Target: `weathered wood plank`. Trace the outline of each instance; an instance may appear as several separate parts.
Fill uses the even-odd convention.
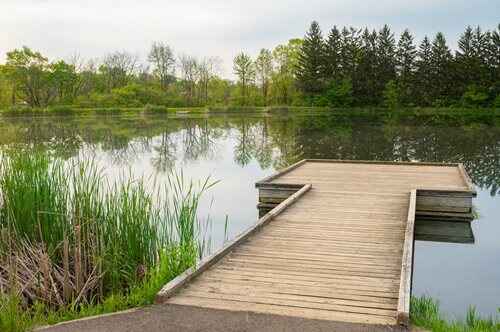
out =
[[[294,203],[297,199],[306,193],[311,189],[312,185],[308,184],[279,205],[259,220],[259,222],[250,229],[240,235],[233,240],[214,254],[202,260],[194,267],[189,269],[182,274],[175,278],[164,286],[157,295],[155,301],[158,303],[162,303],[174,294],[191,280],[196,277],[209,268],[245,240],[263,227],[268,223],[277,215],[287,207]]]
[[[414,233],[415,227],[415,218],[417,194],[416,190],[412,190],[410,196],[407,223],[405,233],[400,280],[399,297],[397,309],[397,323],[404,326],[409,326],[410,301],[411,295],[411,285],[413,266]]]

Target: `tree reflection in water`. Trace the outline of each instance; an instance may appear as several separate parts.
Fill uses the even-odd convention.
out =
[[[281,114],[269,116],[213,116],[206,118],[187,118],[177,119],[165,116],[132,116],[124,117],[86,116],[3,118],[0,124],[0,145],[4,147],[20,145],[36,146],[48,150],[61,157],[68,158],[81,154],[104,152],[108,154],[110,162],[119,165],[126,165],[149,152],[152,156],[150,162],[157,172],[166,172],[177,163],[191,163],[201,159],[216,160],[220,154],[231,150],[235,164],[244,167],[254,160],[262,169],[283,167],[304,158],[319,158],[373,160],[462,162],[477,186],[490,191],[492,196],[500,192],[500,127],[479,123],[462,126],[451,126],[439,123],[414,125],[408,122],[384,121],[373,122],[342,118],[330,115],[320,116],[297,116]],[[231,149],[223,149],[229,144]]]

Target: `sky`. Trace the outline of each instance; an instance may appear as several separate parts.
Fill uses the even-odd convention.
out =
[[[433,35],[438,31],[444,32],[451,47],[455,49],[458,37],[467,25],[479,25],[485,29],[494,29],[500,22],[500,0],[357,0],[249,0],[245,1],[223,0],[17,0],[0,0],[0,62],[4,62],[6,52],[24,45],[39,51],[51,60],[67,59],[76,54],[85,59],[98,59],[111,52],[125,50],[145,60],[152,41],[163,41],[170,45],[177,54],[189,54],[200,58],[217,56],[223,61],[220,70],[222,76],[232,78],[232,59],[237,53],[244,51],[255,56],[261,48],[271,48],[292,38],[302,37],[312,21],[317,19],[325,35],[333,25],[378,28],[387,23],[398,36],[406,27],[413,33],[418,41],[425,35]]]

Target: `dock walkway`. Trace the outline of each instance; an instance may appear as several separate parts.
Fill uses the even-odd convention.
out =
[[[412,268],[415,215],[420,215],[430,218],[470,219],[472,198],[475,194],[471,181],[460,164],[357,162],[314,160],[304,160],[258,183],[260,207],[268,212],[249,230],[241,235],[215,254],[166,285],[156,299],[161,303],[219,310],[258,313],[328,321],[341,324],[347,323],[378,326],[408,326]]]

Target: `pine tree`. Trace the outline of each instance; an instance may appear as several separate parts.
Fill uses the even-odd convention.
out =
[[[348,28],[344,27],[341,33],[342,42],[341,55],[341,65],[342,77],[349,80],[354,81],[354,78],[361,54],[361,44],[360,31],[352,27]]]
[[[438,32],[433,40],[431,50],[431,75],[432,93],[433,101],[436,106],[442,106],[447,103],[447,101],[450,97],[450,93],[452,89],[451,68],[451,62],[453,59],[449,48],[446,43],[446,39],[442,33]]]
[[[417,53],[416,48],[413,42],[413,37],[407,28],[405,29],[400,38],[397,47],[396,56],[397,84],[400,95],[400,101],[404,104],[411,103],[413,95],[412,83],[414,82],[414,77],[416,66],[415,62]]]
[[[500,23],[497,28],[489,33],[488,49],[486,58],[487,58],[486,62],[488,67],[490,85],[489,89],[492,95],[492,99],[495,100],[500,101]]]
[[[337,82],[342,79],[341,72],[341,66],[342,38],[340,32],[335,25],[330,32],[326,43],[325,58],[325,76],[328,82]]]
[[[486,64],[483,65],[485,52],[487,50],[486,37],[481,31],[479,27],[474,30],[469,25],[460,37],[458,41],[458,47],[452,72],[455,83],[454,87],[455,97],[460,98],[468,91],[474,90],[483,85],[481,82],[482,77],[484,77],[483,73],[486,69]]]
[[[388,82],[395,79],[396,73],[396,66],[395,55],[396,47],[394,35],[391,31],[388,25],[384,25],[378,34],[377,45],[378,72],[379,76],[379,80],[382,90]]]
[[[419,49],[417,53],[416,68],[415,87],[416,85],[416,99],[419,100],[420,105],[427,106],[431,105],[432,91],[432,85],[431,80],[432,76],[431,57],[431,43],[426,35],[423,40],[419,46]]]
[[[361,37],[361,42],[359,63],[356,68],[353,87],[355,96],[358,103],[365,105],[374,105],[378,103],[378,98],[382,91],[378,91],[379,88],[377,42],[378,36],[376,31],[371,32],[365,27]]]
[[[325,66],[324,62],[325,56],[325,46],[320,27],[316,21],[313,21],[308,32],[304,38],[302,46],[300,51],[298,60],[297,77],[298,84],[300,88],[306,95],[313,96],[322,93],[324,86],[324,80]]]

